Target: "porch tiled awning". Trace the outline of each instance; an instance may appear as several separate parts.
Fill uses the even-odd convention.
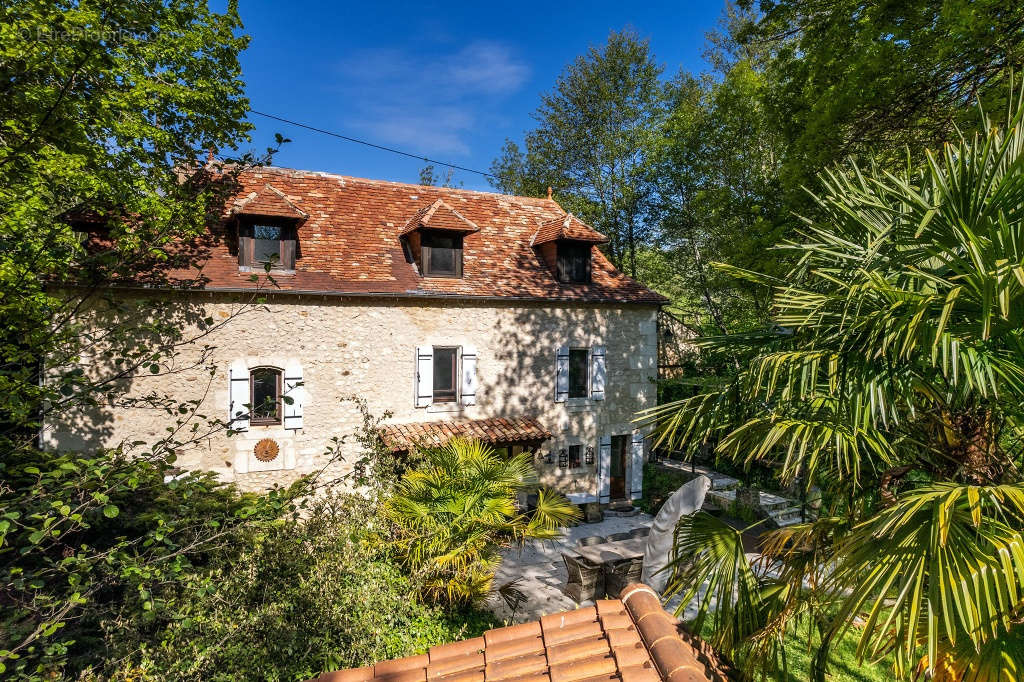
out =
[[[387,425],[382,428],[381,437],[392,452],[407,451],[417,445],[426,446],[440,446],[457,437],[476,439],[491,444],[508,444],[544,441],[552,437],[551,433],[547,430],[535,419],[527,417],[494,418],[460,421],[440,421]]]

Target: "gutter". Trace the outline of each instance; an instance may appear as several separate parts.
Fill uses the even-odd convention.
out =
[[[568,303],[625,306],[660,307],[668,303],[667,299],[663,301],[637,301],[591,300],[562,297],[494,296],[436,293],[425,294],[406,292],[354,292],[286,289],[256,289],[241,287],[206,287],[199,289],[162,288],[139,286],[115,286],[105,288],[124,291],[198,294],[205,293],[244,294],[268,295],[272,296],[287,295],[312,297],[365,299],[369,298],[403,300],[461,300],[485,302],[495,302],[510,301],[547,303]]]

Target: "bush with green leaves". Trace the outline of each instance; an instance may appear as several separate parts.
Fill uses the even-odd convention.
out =
[[[474,440],[454,439],[443,447],[419,449],[424,462],[405,475],[384,505],[384,512],[395,525],[395,542],[403,565],[422,582],[422,590],[426,597],[437,602],[462,605],[479,603],[491,594],[495,570],[500,562],[500,550],[534,539],[555,539],[561,534],[560,528],[580,518],[579,510],[562,495],[546,489],[539,489],[535,510],[517,508],[517,495],[536,489],[538,475],[531,462],[532,454],[526,453],[507,458],[498,455],[491,446]]]
[[[242,529],[281,517],[295,507],[295,496],[303,493],[303,483],[288,491],[274,491],[265,496],[243,495],[217,482],[212,474],[194,473],[174,479],[170,455],[115,451],[84,455],[19,450],[0,463],[0,593],[4,606],[0,613],[0,671],[11,676],[30,679],[72,672],[93,664],[102,648],[101,624],[115,614],[131,610],[144,614],[164,608],[158,591],[166,584],[193,578],[212,557],[231,553]]]
[[[154,592],[165,606],[147,619],[131,608],[105,622],[109,654],[99,676],[128,680],[228,680],[251,679],[282,680],[307,679],[327,670],[365,665],[381,660],[423,652],[432,645],[475,636],[496,624],[491,616],[471,609],[450,611],[424,604],[415,598],[416,585],[391,554],[388,529],[363,497],[323,496],[300,518],[282,520],[245,532],[235,550],[213,561],[207,570]]]

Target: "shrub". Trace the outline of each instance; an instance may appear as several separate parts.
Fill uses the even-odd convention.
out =
[[[473,610],[447,612],[414,599],[415,586],[390,557],[386,532],[364,500],[350,497],[330,497],[316,501],[306,519],[281,520],[245,538],[245,549],[187,582],[169,585],[162,595],[168,606],[152,621],[127,613],[106,623],[108,642],[114,655],[107,675],[118,680],[171,680],[306,679],[326,670],[365,665],[376,661],[423,652],[432,645],[478,635],[496,624],[490,616]]]
[[[397,544],[404,566],[423,579],[423,593],[432,600],[453,604],[478,604],[491,593],[495,569],[500,562],[500,549],[532,539],[553,539],[560,535],[559,528],[579,518],[579,510],[562,496],[547,490],[540,490],[536,507],[532,512],[516,509],[516,495],[537,485],[537,475],[527,454],[507,458],[499,457],[491,447],[476,441],[455,439],[443,447],[422,451],[425,462],[421,467],[406,474],[384,506],[385,513],[397,525]]]
[[[648,514],[655,515],[659,512],[661,507],[668,498],[685,483],[692,479],[690,475],[679,472],[671,471],[652,463],[645,463],[644,468],[644,478],[643,497],[635,502],[635,506]]]
[[[76,455],[18,449],[0,461],[0,639],[0,672],[28,679],[70,674],[93,663],[102,644],[98,637],[101,622],[117,611],[132,610],[147,614],[162,606],[153,593],[156,586],[183,579],[199,570],[215,556],[229,554],[241,528],[278,517],[291,507],[291,497],[277,492],[261,497],[239,494],[235,489],[217,483],[211,474],[194,473],[165,483],[173,458],[164,454],[129,456],[120,450]]]

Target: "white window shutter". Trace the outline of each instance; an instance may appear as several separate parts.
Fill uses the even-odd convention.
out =
[[[611,436],[601,436],[599,440],[598,457],[598,487],[599,501],[607,504],[610,500],[610,475],[611,453]]]
[[[461,350],[461,368],[462,372],[461,391],[461,403],[466,406],[472,405],[476,404],[477,378],[477,356],[476,349],[471,346],[463,346]]]
[[[237,360],[229,367],[229,412],[228,416],[229,428],[236,431],[247,431],[249,427],[250,399],[250,384],[249,369],[243,360]]]
[[[606,351],[604,346],[594,346],[591,351],[591,398],[594,400],[604,400],[605,396],[606,372]]]
[[[285,429],[294,430],[303,428],[303,411],[306,393],[304,386],[302,366],[296,361],[291,361],[286,366],[284,372],[284,390],[283,397],[292,399],[283,401],[283,425]]]
[[[415,407],[426,407],[432,404],[433,390],[433,346],[422,346],[417,348],[416,355],[415,392]]]
[[[631,495],[632,499],[639,499],[642,495],[643,474],[644,462],[644,438],[643,433],[634,433],[632,438],[631,461]]]
[[[555,402],[566,402],[569,391],[569,346],[562,346],[557,349],[556,356],[556,364],[555,368],[556,374]]]

